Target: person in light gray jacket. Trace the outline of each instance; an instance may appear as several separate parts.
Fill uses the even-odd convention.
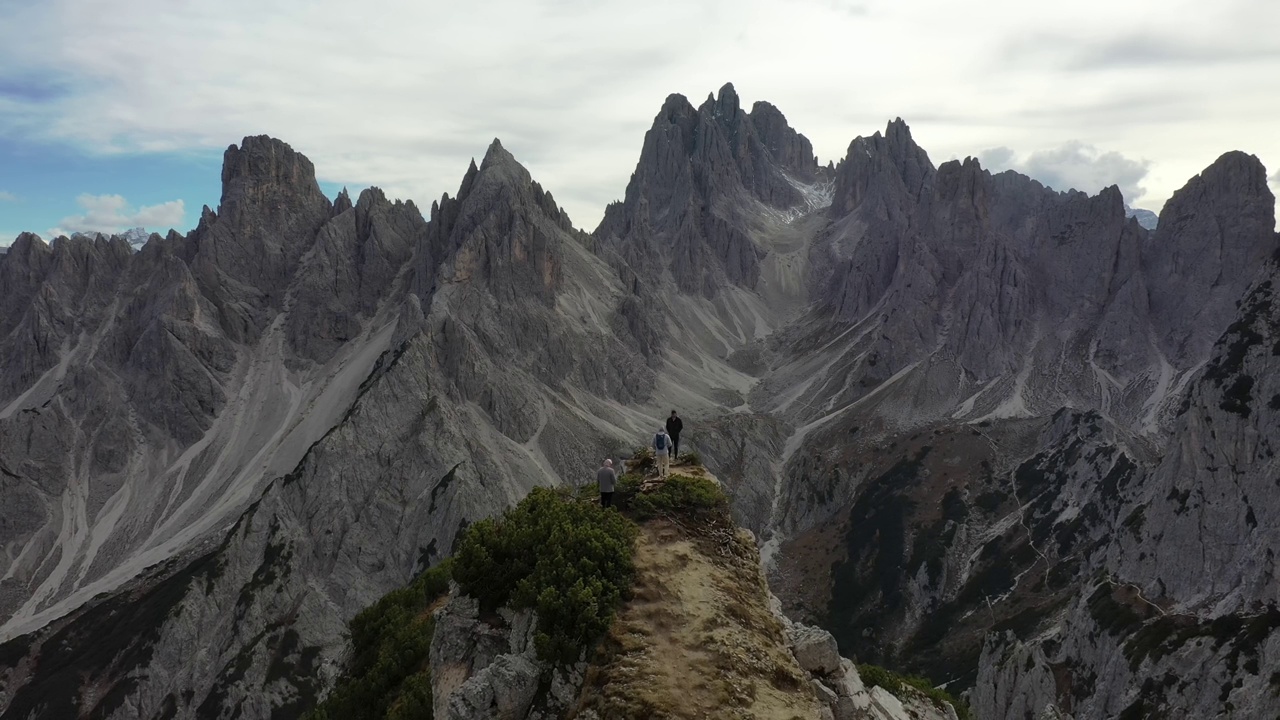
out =
[[[671,438],[667,433],[665,427],[660,427],[654,438],[653,445],[658,471],[659,477],[666,479],[669,471],[672,447],[673,443]]]
[[[616,477],[616,473],[612,466],[613,464],[611,459],[605,459],[601,467],[597,472],[597,482],[601,499],[601,507],[612,507],[612,500],[615,489]]]

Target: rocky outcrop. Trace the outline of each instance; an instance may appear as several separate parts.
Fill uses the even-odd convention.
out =
[[[862,720],[868,718],[879,720],[956,720],[956,711],[949,703],[932,700],[916,690],[905,686],[898,689],[897,694],[884,687],[866,685],[853,661],[840,656],[835,639],[830,633],[819,628],[789,621],[782,613],[776,598],[772,598],[776,614],[786,629],[790,648],[800,666],[812,676],[811,681],[819,697],[826,705],[834,720]]]
[[[516,613],[503,609],[500,614],[504,627],[496,628],[480,620],[476,601],[458,592],[455,587],[447,604],[436,612],[436,628],[431,642],[430,669],[435,717],[453,720],[522,720],[526,718],[561,717],[568,709],[577,694],[546,693],[540,708],[531,714],[543,675],[571,673],[581,685],[582,667],[560,672],[538,660],[533,644],[536,616],[530,611]]]

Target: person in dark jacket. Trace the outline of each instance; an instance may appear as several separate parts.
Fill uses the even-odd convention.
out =
[[[612,500],[615,489],[616,477],[616,473],[612,466],[613,464],[611,459],[605,459],[601,467],[597,472],[597,482],[601,498],[601,507],[612,507]]]
[[[677,415],[676,411],[672,409],[670,417],[666,421],[665,426],[667,433],[672,439],[673,460],[679,458],[680,435],[683,425],[682,421]]]

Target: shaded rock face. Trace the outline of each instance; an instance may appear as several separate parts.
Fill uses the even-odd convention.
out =
[[[344,191],[334,209],[333,217],[322,226],[306,259],[290,299],[292,307],[287,319],[287,334],[290,344],[301,357],[321,363],[330,359],[339,347],[359,336],[367,319],[376,315],[387,289],[396,285],[398,275],[427,234],[427,224],[412,202],[389,201],[379,188],[371,188],[361,192],[354,206]]]
[[[794,344],[814,343],[832,334],[829,317],[853,326],[830,382],[814,383],[801,399],[812,406],[837,393],[836,408],[857,401],[902,370],[928,385],[929,413],[954,412],[965,418],[1045,415],[1063,406],[1099,408],[1130,429],[1150,434],[1167,427],[1173,409],[1170,396],[1207,357],[1212,340],[1228,325],[1236,301],[1258,274],[1263,259],[1274,250],[1274,202],[1257,159],[1229,153],[1194,180],[1165,209],[1169,217],[1153,235],[1125,217],[1122,197],[1113,187],[1092,198],[1078,192],[1058,194],[1012,172],[991,176],[973,160],[945,163],[935,172],[901,123],[894,122],[884,136],[855,141],[839,168],[831,221],[810,251],[824,289],[809,341],[798,327],[785,336]],[[1220,273],[1218,257],[1230,258],[1240,272]],[[1194,214],[1182,209],[1192,196],[1202,203]],[[1240,205],[1226,211],[1225,194]],[[786,375],[777,385],[794,385]]]
[[[8,469],[6,493],[23,500],[0,511],[0,541],[9,549],[0,586],[0,618],[26,622],[64,601],[81,602],[96,581],[111,587],[243,510],[270,473],[286,471],[338,418],[381,349],[370,322],[392,287],[425,223],[410,206],[390,203],[376,190],[335,218],[315,185],[310,162],[279,141],[251,137],[227,153],[223,206],[188,237],[155,235],[136,253],[122,237],[58,238],[50,247],[33,235],[23,235],[0,265],[1,353],[5,358],[0,377],[0,463]]]
[[[623,293],[548,193],[547,194],[496,140],[479,168],[469,169],[456,199],[445,198],[432,215],[441,218],[440,243],[450,253],[437,269],[435,294],[425,324],[431,337],[432,357],[449,380],[458,399],[476,403],[503,432],[524,441],[533,440],[547,422],[535,387],[580,388],[599,396],[629,402],[647,395],[655,377],[637,352],[618,340],[605,318]]]
[[[643,277],[651,278],[669,271],[681,291],[711,297],[726,283],[753,289],[759,279],[764,250],[753,239],[761,207],[780,211],[808,207],[803,187],[826,177],[813,154],[810,142],[790,128],[777,108],[758,102],[749,113],[743,110],[732,85],[726,85],[717,97],[709,97],[697,110],[681,95],[670,95],[645,138],[641,157],[622,202],[609,205],[595,236],[605,250],[618,254]]]
[[[1143,247],[1142,264],[1148,279],[1150,314],[1165,355],[1173,360],[1201,360],[1225,327],[1236,317],[1235,305],[1265,260],[1276,250],[1274,197],[1267,185],[1265,169],[1256,157],[1239,152],[1225,154],[1171,197],[1160,214],[1160,224]]]
[[[211,296],[225,316],[223,326],[235,341],[253,340],[264,328],[265,308],[279,308],[285,299],[279,295],[331,212],[331,202],[320,192],[311,162],[284,143],[264,136],[245,138],[241,147],[231,145],[225,153],[222,176],[223,190],[218,213],[205,212],[190,242],[190,260],[205,292]]]
[[[1280,386],[1274,370],[1280,342],[1280,308],[1275,301],[1276,269],[1272,264],[1269,274],[1244,297],[1235,320],[1215,344],[1212,356],[1182,402],[1171,442],[1144,493],[1132,499],[1130,512],[1144,520],[1118,542],[1116,572],[1140,585],[1149,596],[1176,607],[1242,613],[1255,612],[1280,600],[1274,556],[1280,548],[1280,528],[1264,519],[1280,514],[1276,478],[1280,474],[1275,429],[1280,406]]]

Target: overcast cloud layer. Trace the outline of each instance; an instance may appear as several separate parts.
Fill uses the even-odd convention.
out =
[[[621,197],[647,129],[667,94],[683,92],[695,103],[730,80],[746,102],[769,99],[812,141],[822,161],[839,160],[853,137],[879,130],[894,116],[902,116],[936,163],[955,157],[980,156],[995,169],[1017,168],[1056,188],[1092,191],[1118,183],[1130,204],[1158,210],[1168,195],[1226,150],[1241,149],[1280,165],[1280,33],[1280,4],[1262,0],[1224,0],[1214,3],[1083,0],[1075,3],[797,0],[656,0],[647,3],[575,0],[448,3],[401,0],[354,4],[329,0],[186,2],[170,0],[0,0],[0,136],[69,143],[88,153],[172,152],[222,147],[248,134],[274,134],[312,158],[322,180],[362,187],[373,183],[425,207],[443,192],[455,192],[469,159],[480,156],[495,135],[551,190],[579,226],[594,228],[607,202]],[[133,224],[171,216],[174,207],[130,209],[121,197],[81,199],[78,212],[69,193],[65,229],[99,229],[103,218]]]

